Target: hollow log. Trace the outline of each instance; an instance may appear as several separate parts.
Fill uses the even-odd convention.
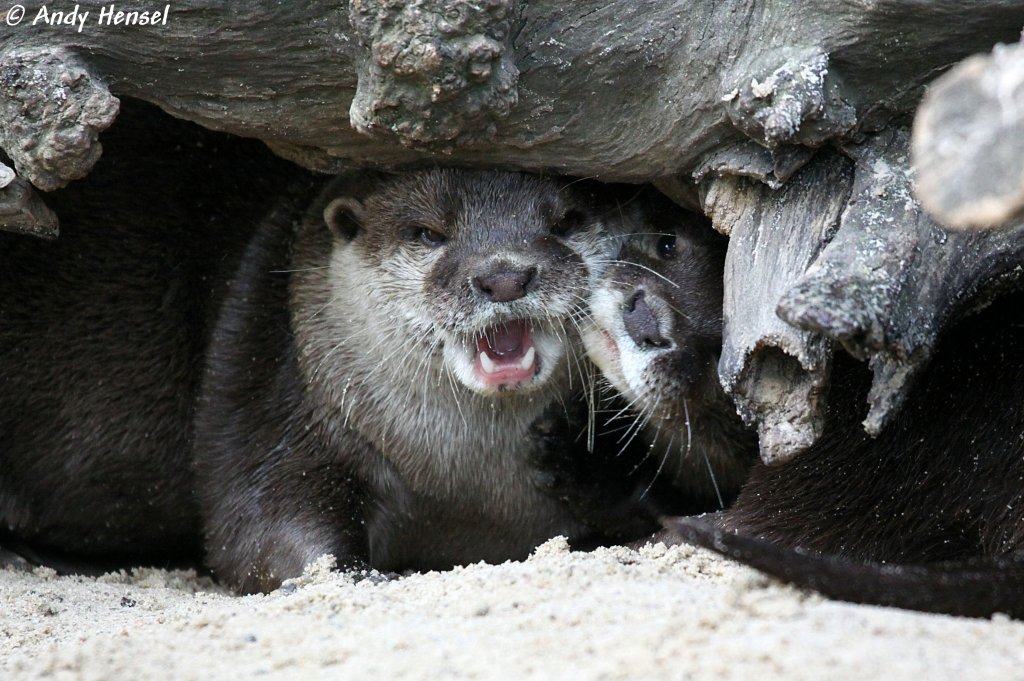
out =
[[[716,228],[731,237],[726,258],[723,347],[718,374],[725,390],[734,398],[740,414],[748,424],[757,424],[762,459],[770,463],[785,459],[813,444],[823,429],[823,392],[827,388],[831,361],[831,341],[818,332],[799,329],[786,323],[774,314],[780,299],[807,269],[835,231],[849,193],[852,177],[849,160],[831,152],[820,155],[777,191],[762,183],[729,175],[709,181],[703,203]]]
[[[1019,225],[1002,231],[949,233],[929,217],[912,194],[912,172],[909,160],[909,130],[894,127],[871,138],[863,144],[846,150],[856,160],[851,198],[839,221],[837,232],[805,274],[783,295],[778,307],[779,316],[798,328],[820,333],[841,343],[855,357],[869,360],[874,374],[865,429],[876,435],[901,405],[916,376],[932,356],[940,331],[967,308],[977,296],[997,283],[1019,278],[1024,260],[1024,227]]]
[[[68,75],[85,68],[90,82],[101,83],[116,96],[138,97],[203,126],[265,140],[277,151],[311,168],[335,171],[354,164],[390,165],[433,161],[555,171],[610,180],[650,181],[674,175],[690,176],[708,154],[748,137],[771,147],[792,144],[816,146],[872,128],[913,109],[925,84],[950,63],[1020,35],[1022,0],[880,0],[863,4],[826,0],[711,0],[644,3],[627,0],[567,2],[491,0],[471,4],[452,0],[298,0],[286,3],[224,3],[213,0],[180,0],[153,26],[100,25],[104,2],[77,2],[79,25],[48,25],[33,5],[18,25],[0,33],[0,63],[51,68],[53,60],[68,59]],[[60,176],[72,176],[82,164],[80,148],[54,154],[50,164],[69,166]],[[117,11],[153,12],[160,4],[135,0],[116,4]],[[5,134],[0,142],[8,155],[23,142],[24,134]],[[83,122],[102,128],[106,117],[99,112]]]
[[[869,362],[874,375],[865,430],[876,435],[899,409],[917,375],[930,359],[942,329],[977,302],[979,295],[1020,277],[1024,260],[1024,225],[991,232],[947,232],[924,212],[912,192],[908,129],[893,126],[843,149],[844,156],[821,153],[779,188],[778,166],[760,146],[743,152],[738,146],[721,155],[715,175],[697,175],[704,180],[703,206],[716,228],[730,236],[725,275],[725,325],[719,377],[745,420],[758,426],[762,459],[770,464],[786,460],[813,444],[822,429],[823,394],[828,386],[832,341],[839,343],[853,356]]]
[[[87,172],[101,153],[99,134],[116,116],[119,97],[136,97],[212,129],[263,140],[279,154],[311,169],[334,172],[357,166],[400,167],[441,163],[572,174],[610,181],[651,182],[683,204],[704,204],[721,230],[732,232],[726,349],[721,373],[745,417],[758,422],[765,459],[780,460],[807,446],[816,436],[831,339],[872,363],[876,376],[868,427],[876,431],[896,408],[941,330],[975,292],[1008,275],[1020,261],[1021,230],[1011,227],[992,239],[945,236],[911,198],[905,132],[891,127],[912,114],[926,85],[946,68],[971,54],[1020,37],[1024,0],[871,0],[673,0],[668,2],[516,0],[297,0],[285,3],[224,3],[213,0],[184,0],[168,5],[129,0],[123,3],[82,2],[61,8],[34,5],[16,22],[7,8],[0,40],[0,156],[17,170],[0,195],[6,228],[44,233],[57,227],[31,188],[50,192]],[[147,25],[122,25],[145,14]]]

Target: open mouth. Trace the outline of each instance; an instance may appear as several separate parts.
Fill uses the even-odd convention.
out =
[[[475,338],[475,355],[473,364],[476,376],[483,384],[489,387],[503,389],[512,388],[531,381],[540,371],[540,357],[535,346],[530,325],[525,319],[505,322],[485,330]]]

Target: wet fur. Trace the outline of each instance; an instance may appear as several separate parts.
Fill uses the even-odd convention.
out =
[[[898,417],[876,438],[868,437],[860,426],[869,378],[863,366],[842,357],[830,395],[829,419],[824,436],[812,449],[780,467],[758,466],[733,509],[726,514],[724,525],[783,543],[851,558],[895,563],[944,561],[982,556],[1005,556],[1021,549],[1024,536],[1024,367],[1014,353],[1024,340],[1024,322],[1019,314],[1022,294],[1010,294],[948,332]]]
[[[772,574],[848,600],[975,616],[1001,612],[1024,617],[1024,571],[1021,560],[1024,543],[1024,366],[1016,352],[1024,343],[1023,294],[1012,292],[949,331],[898,417],[874,440],[859,428],[868,377],[848,360],[836,368],[839,384],[832,389],[832,417],[822,441],[793,461],[776,467],[758,466],[734,507],[714,523],[732,533],[821,556],[820,560],[802,558],[789,565],[770,557],[774,548],[765,546],[764,559],[773,564]],[[752,550],[743,559],[756,565],[763,559],[760,551]],[[729,547],[730,534],[719,545]]]
[[[587,354],[603,374],[594,417],[598,456],[569,447],[550,448],[534,461],[541,487],[570,507],[579,519],[626,544],[654,532],[661,516],[720,510],[735,498],[756,456],[756,435],[742,424],[716,379],[722,332],[722,283],[726,240],[712,231],[704,217],[680,209],[651,188],[635,190],[622,217],[629,234],[604,273],[589,292],[590,315],[580,325]],[[648,347],[628,334],[624,320],[633,298],[641,292],[652,313],[651,322],[664,337],[660,347]],[[677,251],[670,262],[659,254],[658,243],[669,238]]]
[[[482,398],[430,367],[423,343],[430,324],[403,325],[428,308],[466,312],[464,293],[443,280],[461,278],[456,261],[414,294],[408,284],[422,267],[397,234],[378,233],[376,242],[355,238],[347,249],[322,221],[321,181],[274,157],[259,144],[218,135],[169,118],[151,108],[127,102],[117,124],[103,138],[106,154],[89,178],[47,198],[63,219],[61,238],[54,243],[0,233],[0,559],[12,564],[46,564],[67,572],[95,572],[144,564],[197,563],[204,549],[219,576],[245,590],[270,589],[323,551],[333,552],[342,567],[423,568],[523,556],[539,542],[560,532],[582,541],[596,533],[571,517],[564,504],[539,491],[526,459],[556,447],[584,447],[587,420],[581,352],[572,339],[544,386],[529,393]],[[562,193],[562,182],[519,175],[453,172],[429,186],[453,198],[466,191],[501,211],[465,212],[465,247],[494,254],[501,240],[524,242],[556,268],[537,279],[539,287],[562,290],[560,301],[539,304],[559,335],[571,338],[588,287],[611,247],[596,224],[617,213],[581,183]],[[445,209],[433,214],[395,216],[438,221],[460,214],[459,203],[420,193],[424,184],[398,185],[401,176],[388,176],[409,199],[378,207],[414,211],[428,204]],[[580,231],[562,237],[544,233],[572,198],[588,216]],[[344,267],[346,284],[365,288],[347,301],[338,300],[331,265]],[[366,190],[387,177],[370,176],[358,185],[332,189],[373,201]],[[354,262],[394,268],[388,278],[351,266]],[[473,323],[456,314],[443,322],[454,327]],[[388,359],[407,382],[381,369]],[[411,295],[408,304],[394,303],[394,296]],[[198,457],[198,481],[189,458]]]
[[[731,508],[708,516],[667,519],[670,535],[720,552],[791,582],[845,600],[972,616],[988,616],[998,611],[1024,617],[1024,366],[1016,352],[1024,343],[1024,293],[1007,294],[946,333],[933,360],[895,421],[873,440],[861,428],[871,376],[868,368],[841,354],[836,356],[825,433],[818,443],[792,461],[772,468],[756,462]],[[721,261],[680,258],[670,261],[655,259],[636,237],[625,245],[620,264],[610,269],[594,296],[594,319],[608,330],[628,295],[610,296],[617,289],[627,295],[643,286],[657,292],[653,308],[677,335],[691,349],[675,362],[656,362],[657,352],[633,350],[635,367],[625,370],[611,362],[611,380],[648,413],[667,415],[677,434],[684,429],[679,407],[686,398],[691,424],[700,412],[731,419],[734,412],[715,387],[693,377],[714,378],[694,369],[718,354],[707,349],[714,334],[700,332],[720,309]],[[586,332],[588,350],[605,369],[610,364],[596,336]],[[738,441],[711,430],[708,438],[725,452]],[[694,292],[710,292],[693,313]],[[689,243],[683,252],[702,252]],[[620,346],[630,338],[618,333]]]
[[[727,531],[710,522],[691,517],[666,518],[666,525],[677,540],[708,548],[795,585],[816,590],[831,598],[859,603],[970,617],[989,617],[998,612],[1017,618],[1024,618],[1024,601],[1020,595],[1024,579],[1024,561],[1014,557],[970,559],[919,564],[903,563],[857,562],[839,555],[813,553],[749,535]]]

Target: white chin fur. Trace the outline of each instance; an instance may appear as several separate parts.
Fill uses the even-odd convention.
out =
[[[443,350],[443,360],[446,366],[459,381],[470,390],[485,395],[523,393],[531,391],[546,384],[562,361],[566,352],[564,342],[551,331],[534,328],[532,334],[532,341],[536,354],[535,362],[540,364],[539,370],[530,381],[520,384],[514,389],[499,390],[496,386],[485,383],[478,377],[475,366],[476,347],[474,341],[470,339],[461,340],[446,338]]]
[[[647,404],[649,397],[645,378],[650,364],[662,351],[639,350],[626,331],[621,315],[624,297],[621,292],[600,287],[591,296],[590,303],[592,322],[585,324],[583,330],[583,341],[588,355],[612,386],[631,402],[636,401],[639,408],[650,408],[656,405]],[[610,343],[616,347],[609,348]]]

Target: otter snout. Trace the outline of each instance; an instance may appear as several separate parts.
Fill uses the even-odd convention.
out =
[[[537,277],[537,267],[518,268],[505,265],[493,272],[486,274],[471,277],[473,288],[486,300],[496,303],[503,303],[517,300],[526,296]]]
[[[469,281],[472,292],[486,326],[475,330],[471,348],[475,354],[472,359],[472,368],[475,376],[474,385],[485,392],[502,392],[521,389],[533,384],[539,373],[551,362],[557,359],[562,352],[551,345],[562,343],[537,323],[537,316],[541,311],[533,291],[540,286],[538,263],[527,258],[517,259],[513,256],[491,256],[470,270]]]
[[[663,303],[655,296],[652,301],[644,289],[638,289],[625,300],[622,316],[625,330],[637,347],[643,350],[666,348],[670,346],[670,342],[666,335],[661,319],[664,315],[659,313]]]

